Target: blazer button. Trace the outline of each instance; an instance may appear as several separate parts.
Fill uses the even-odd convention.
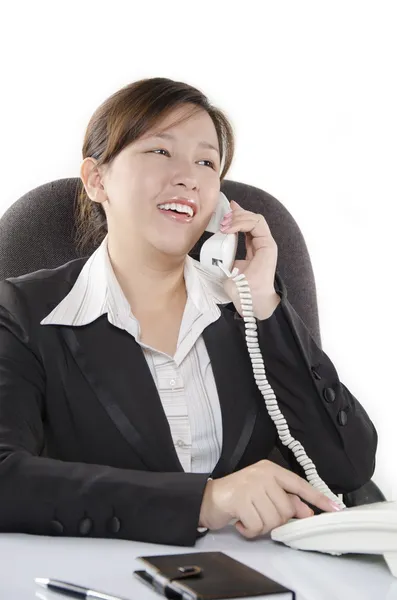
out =
[[[328,387],[330,388],[325,388],[323,392],[323,396],[326,401],[326,402],[330,403],[334,402],[336,395],[335,391],[332,388]]]
[[[91,530],[93,525],[92,521],[89,517],[85,517],[87,518],[82,519],[79,526],[79,531],[81,535],[87,535]]]
[[[347,419],[347,414],[344,410],[340,410],[337,417],[338,422],[341,426],[345,426],[347,423],[348,417]]]
[[[119,532],[121,527],[121,523],[119,519],[115,516],[113,516],[108,522],[108,528],[111,533],[115,533],[115,534]]]
[[[312,366],[311,369],[312,375],[313,375],[315,379],[320,380],[321,380],[321,375],[316,371],[314,366]]]
[[[64,532],[64,527],[62,523],[60,521],[56,520],[52,520],[50,523],[51,532],[55,534],[60,535]]]

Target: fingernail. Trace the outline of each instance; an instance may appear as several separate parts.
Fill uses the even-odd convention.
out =
[[[224,216],[222,220],[223,221],[221,222],[226,221],[231,218],[233,213],[231,212],[230,212],[225,215]]]
[[[330,501],[330,505],[334,511],[339,511],[343,510],[341,506],[336,503],[337,502]]]

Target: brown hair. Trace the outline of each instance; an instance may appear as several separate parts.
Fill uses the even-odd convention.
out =
[[[206,96],[199,90],[185,83],[165,78],[151,78],[137,81],[124,87],[105,100],[93,114],[86,129],[82,151],[83,158],[92,157],[96,159],[98,167],[109,163],[128,145],[144,134],[176,107],[187,103],[195,105],[193,112],[202,109],[208,113],[214,124],[219,142],[221,163],[223,167],[220,176],[222,182],[231,164],[234,152],[234,136],[232,126],[225,114],[210,103]],[[107,232],[106,214],[101,204],[90,200],[80,180],[76,209],[76,242],[78,250],[83,251],[89,247],[92,250],[100,244]]]

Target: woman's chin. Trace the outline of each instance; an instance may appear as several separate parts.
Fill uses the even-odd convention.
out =
[[[180,231],[172,232],[174,231],[161,231],[160,234],[153,232],[153,234],[148,237],[148,241],[150,240],[152,246],[162,253],[174,257],[182,256],[188,254],[191,249],[194,245],[197,237],[194,232]]]
[[[195,244],[180,241],[179,244],[175,239],[171,244],[170,241],[162,243],[156,242],[153,246],[162,254],[174,258],[182,257],[189,253],[190,249]]]
[[[181,227],[169,227],[160,229],[154,228],[150,231],[148,231],[145,237],[150,246],[162,254],[175,258],[182,257],[190,252],[200,238],[203,232],[203,230],[197,228],[193,229],[191,226]]]

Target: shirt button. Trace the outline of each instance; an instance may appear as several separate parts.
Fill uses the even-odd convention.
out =
[[[175,386],[176,382],[176,380],[175,379],[171,379],[169,382],[170,386],[173,387]]]
[[[178,441],[177,439],[176,445],[179,447],[184,447],[185,445],[184,441],[180,439]]]

